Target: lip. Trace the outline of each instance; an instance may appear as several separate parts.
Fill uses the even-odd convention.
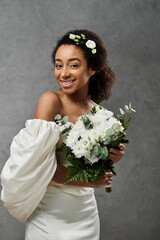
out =
[[[68,81],[66,81],[60,80],[61,83],[64,88],[67,88],[73,85],[75,81],[75,78],[74,80]]]

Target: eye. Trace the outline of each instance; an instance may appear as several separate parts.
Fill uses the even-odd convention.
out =
[[[78,64],[72,64],[71,67],[73,68],[77,68],[78,66]]]
[[[59,69],[63,66],[61,64],[57,64],[54,66],[58,69]]]

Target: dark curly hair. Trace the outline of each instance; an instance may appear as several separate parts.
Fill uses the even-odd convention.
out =
[[[66,33],[62,38],[58,40],[57,44],[53,50],[52,55],[52,61],[54,65],[55,63],[55,56],[58,49],[61,45],[74,45],[81,49],[87,61],[89,69],[90,68],[91,68],[97,72],[90,78],[89,87],[89,93],[90,97],[94,102],[99,103],[104,100],[107,100],[111,94],[111,90],[112,86],[114,83],[115,79],[115,75],[111,68],[109,67],[107,59],[107,52],[104,44],[100,37],[95,33],[91,31],[83,29],[81,30],[73,30]],[[87,40],[91,40],[95,42],[96,44],[96,48],[97,52],[94,54],[92,53],[90,48],[87,48],[85,44],[82,44],[76,45],[76,42],[69,38],[70,33],[77,35],[79,35],[84,34]]]

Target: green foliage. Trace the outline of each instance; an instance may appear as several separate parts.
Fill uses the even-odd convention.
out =
[[[64,129],[62,132],[62,134],[64,134],[70,131],[72,127],[71,124],[69,127]]]
[[[60,114],[58,114],[55,116],[55,120],[56,122],[61,120],[61,118],[62,118]]]
[[[92,123],[88,117],[89,116],[85,115],[81,117],[81,121],[82,120],[84,124],[86,129],[88,130],[93,128],[93,124]]]
[[[129,126],[131,121],[131,117],[128,117],[130,118],[126,121],[125,122],[124,127],[124,131],[126,131],[127,130]]]
[[[68,120],[68,116],[64,116],[61,121],[62,126],[63,125],[66,124]]]
[[[55,122],[57,123],[61,123],[61,125],[62,125],[66,124],[68,120],[68,116],[64,116],[62,119],[62,116],[59,114],[58,113],[55,117]]]
[[[55,121],[57,124],[64,125],[66,124],[68,120],[68,116],[64,116],[62,119],[62,116],[59,114],[58,113],[55,117]],[[72,127],[71,128],[71,124],[68,128],[64,127],[66,128],[62,131],[62,134],[64,134],[70,131]]]
[[[103,109],[101,108],[103,107],[95,105],[91,110],[91,113],[94,115],[97,111],[97,107],[99,109]]]
[[[108,156],[108,150],[106,146],[100,145],[93,145],[93,149],[92,147],[90,157],[93,158],[106,159]]]
[[[116,117],[121,123],[124,128],[124,132],[125,131],[127,130],[129,126],[131,121],[131,117],[129,117],[126,113],[125,115],[121,116],[123,115],[117,115]],[[125,121],[125,116],[129,118],[126,120]]]

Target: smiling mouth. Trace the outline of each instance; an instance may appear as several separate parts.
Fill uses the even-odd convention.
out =
[[[60,82],[61,82],[63,86],[68,86],[72,85],[72,84],[75,80],[75,79],[71,81],[66,81],[60,80]]]

